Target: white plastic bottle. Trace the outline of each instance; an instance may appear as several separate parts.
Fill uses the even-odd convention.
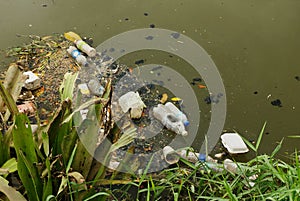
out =
[[[70,46],[67,50],[67,51],[78,63],[82,65],[86,65],[87,63],[87,61],[85,57],[80,53],[76,47],[72,46]]]
[[[185,136],[188,134],[184,127],[183,122],[167,109],[165,105],[159,104],[158,105],[158,106],[153,108],[153,116],[157,119],[168,129],[174,131],[174,132],[183,136]]]
[[[185,114],[176,107],[173,103],[169,102],[168,101],[165,105],[168,109],[169,110],[178,118],[183,122],[184,126],[188,126],[190,123],[187,118]]]
[[[82,40],[76,40],[75,43],[78,49],[85,53],[90,57],[95,57],[96,55],[96,50],[88,45],[87,43]]]

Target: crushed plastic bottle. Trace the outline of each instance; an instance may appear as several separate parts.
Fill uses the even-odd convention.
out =
[[[82,40],[76,40],[75,43],[78,49],[85,53],[90,57],[95,57],[96,55],[96,50],[90,46],[85,42]]]
[[[190,123],[187,118],[185,114],[176,107],[173,103],[169,102],[168,101],[165,105],[173,114],[183,122],[184,126],[188,126]]]
[[[70,46],[67,50],[67,52],[81,65],[85,65],[83,66],[87,65],[87,62],[86,57],[85,57],[80,53],[76,47],[72,46]]]
[[[90,46],[85,42],[83,41],[79,35],[71,31],[69,32],[64,33],[64,37],[68,40],[69,40],[75,43],[78,49],[85,53],[90,57],[95,57],[96,55],[96,50]]]
[[[88,87],[91,93],[91,94],[101,97],[103,94],[105,89],[104,88],[99,82],[100,81],[98,81],[94,79],[90,80],[88,83]]]
[[[121,96],[118,101],[121,108],[124,113],[126,113],[130,108],[130,117],[134,119],[140,118],[142,114],[144,106],[145,108],[146,106],[139,95],[139,94],[140,93],[131,91]]]
[[[157,119],[168,129],[174,132],[183,136],[185,136],[188,134],[182,121],[173,114],[165,105],[159,104],[157,106],[153,108],[153,116]]]

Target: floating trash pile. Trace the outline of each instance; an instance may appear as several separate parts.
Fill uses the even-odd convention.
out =
[[[112,92],[103,114],[104,118],[99,130],[98,147],[102,142],[101,137],[106,136],[116,125],[120,131],[111,136],[107,136],[112,143],[116,143],[126,131],[135,128],[137,134],[132,142],[118,149],[111,154],[110,166],[115,170],[120,165],[120,161],[124,160],[131,164],[131,169],[139,173],[147,167],[149,161],[148,154],[153,154],[153,165],[149,166],[149,172],[157,171],[162,167],[178,162],[178,157],[185,158],[191,162],[204,161],[203,154],[196,153],[192,155],[185,150],[177,151],[167,145],[178,135],[184,137],[188,135],[190,121],[187,114],[180,110],[182,102],[181,98],[175,96],[171,92],[161,91],[152,83],[144,83],[132,72],[132,68],[118,63],[104,52],[98,52],[78,35],[72,32],[68,32],[63,36],[31,37],[31,44],[11,49],[8,53],[9,56],[18,56],[17,62],[11,64],[5,76],[4,85],[11,92],[17,104],[18,112],[25,113],[29,118],[34,129],[39,120],[42,126],[46,125],[60,104],[60,87],[66,72],[79,72],[75,82],[73,104],[81,105],[96,97],[102,97],[109,83],[112,83]],[[226,148],[233,154],[247,152],[247,147],[238,139],[229,140],[224,134],[222,140]],[[205,99],[207,104],[217,103],[223,95],[210,96]],[[201,78],[194,78],[191,84],[196,85],[201,89],[206,89],[205,85],[200,84]],[[84,108],[80,110],[82,120],[88,119],[89,110]],[[2,131],[5,132],[6,124],[9,119],[9,114],[5,114],[2,124]],[[0,101],[1,111],[5,111],[4,104]],[[135,155],[125,160],[127,153]]]

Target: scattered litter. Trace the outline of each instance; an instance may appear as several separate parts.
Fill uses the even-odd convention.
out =
[[[80,110],[80,113],[83,121],[84,120],[87,118],[88,110],[89,109],[82,109],[84,110]]]
[[[125,113],[130,110],[130,114],[131,118],[136,119],[140,118],[142,116],[143,108],[147,107],[146,106],[139,95],[139,94],[140,93],[131,91],[127,93],[120,97],[118,101],[121,108],[124,113]]]
[[[169,102],[168,101],[165,105],[165,107],[179,119],[183,122],[184,126],[188,126],[190,124],[185,114],[176,107],[173,103]]]
[[[85,53],[90,57],[95,57],[96,55],[96,50],[90,46],[85,42],[82,40],[76,40],[75,43],[78,49],[79,49],[83,52]]]
[[[160,104],[157,105],[157,106],[153,108],[153,116],[157,119],[168,129],[174,132],[183,136],[185,136],[188,134],[185,128],[183,121],[176,116],[167,106]]]
[[[178,101],[182,101],[182,99],[178,97],[175,97],[171,98],[171,101],[178,102]]]
[[[101,97],[103,95],[104,91],[104,87],[100,85],[102,84],[98,83],[100,82],[94,79],[93,79],[89,81],[88,85],[89,91],[90,89],[91,94]]]
[[[84,65],[84,67],[87,63],[87,61],[86,57],[81,54],[76,47],[72,46],[70,46],[67,50],[67,51],[80,65]]]
[[[178,162],[180,157],[179,156],[172,147],[168,146],[165,146],[163,149],[163,154],[165,161],[169,164],[174,164]]]
[[[207,103],[206,104],[216,103],[215,104],[219,103],[219,102],[223,95],[222,93],[218,93],[217,95],[212,95],[208,96],[203,100]]]
[[[152,36],[148,36],[144,38],[147,40],[153,40],[154,37]]]
[[[28,72],[24,72],[23,75],[28,76],[28,79],[25,80],[25,85],[24,87],[29,90],[34,90],[40,87],[41,86],[41,82],[40,78],[31,71],[26,71]]]
[[[222,153],[218,153],[214,155],[214,157],[220,159],[227,154],[224,152],[220,152]]]
[[[207,87],[204,85],[198,84],[197,86],[199,87],[197,88],[204,89]]]
[[[142,64],[146,61],[142,59],[135,61],[135,64],[138,65]]]
[[[152,68],[152,71],[154,71],[164,68],[162,66],[159,66]]]
[[[84,41],[83,41],[79,35],[75,33],[70,31],[71,32],[64,33],[64,37],[68,40],[69,40],[75,43],[78,49],[85,53],[90,57],[95,57],[96,55],[96,50],[90,46]]]
[[[167,93],[163,93],[165,94],[162,94],[162,98],[160,100],[161,103],[163,104],[167,101],[168,97]]]
[[[79,88],[81,93],[85,95],[89,95],[90,93],[88,86],[86,83],[82,83],[84,84],[79,84],[78,87]]]
[[[282,104],[280,100],[278,99],[271,101],[271,104],[274,106],[282,107]]]
[[[225,159],[223,163],[224,163],[224,168],[228,171],[234,173],[238,173],[239,169],[239,168],[243,168],[240,166],[240,167],[237,165],[238,164],[229,159]]]
[[[175,33],[171,33],[171,37],[175,39],[178,39],[180,37],[180,33],[176,32]]]
[[[29,102],[24,102],[24,104],[18,105],[17,106],[19,112],[22,113],[26,114],[28,116],[34,115],[36,110],[36,108],[33,102],[27,101]]]
[[[240,136],[236,133],[226,133],[222,135],[221,136],[222,144],[223,144],[225,148],[229,151],[229,153],[233,154],[244,153],[248,152],[249,150],[244,142]]]

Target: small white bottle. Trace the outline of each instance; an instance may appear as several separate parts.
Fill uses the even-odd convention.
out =
[[[178,119],[174,114],[169,112],[165,105],[159,104],[158,105],[158,106],[153,108],[153,116],[157,119],[168,129],[173,131],[174,132],[183,136],[185,136],[188,134],[184,127],[183,122]]]
[[[80,53],[76,47],[72,46],[70,46],[67,50],[67,51],[78,63],[82,65],[86,65],[87,63],[87,61],[85,57]]]
[[[90,57],[95,57],[96,55],[96,50],[90,46],[85,42],[82,40],[76,40],[75,43],[78,49],[85,53]]]
[[[165,105],[168,109],[169,110],[178,118],[183,122],[184,126],[188,126],[190,123],[187,118],[185,114],[176,107],[173,103],[169,102],[168,101]]]

